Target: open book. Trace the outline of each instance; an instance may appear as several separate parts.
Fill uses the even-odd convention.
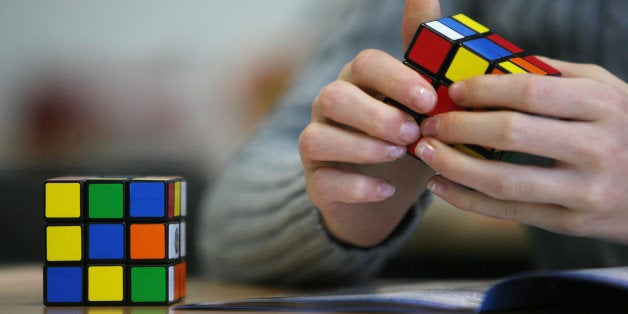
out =
[[[180,305],[174,309],[226,310],[336,312],[410,312],[414,313],[442,311],[471,312],[482,312],[516,310],[541,308],[560,309],[591,307],[602,312],[607,312],[628,309],[628,267],[588,269],[568,271],[533,272],[514,275],[495,282],[450,282],[403,284],[391,284],[355,289],[334,291],[325,293],[245,299],[223,302],[212,302]]]

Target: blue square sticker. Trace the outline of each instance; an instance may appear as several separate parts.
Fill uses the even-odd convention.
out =
[[[83,296],[83,271],[81,267],[75,266],[52,266],[46,268],[46,280],[45,284],[46,290],[45,301],[49,303],[75,303],[82,302]]]
[[[88,227],[88,257],[91,259],[124,259],[124,224],[90,224]]]
[[[129,190],[129,196],[130,200],[129,205],[129,215],[132,217],[163,217],[166,215],[165,184],[164,182],[131,182]]]

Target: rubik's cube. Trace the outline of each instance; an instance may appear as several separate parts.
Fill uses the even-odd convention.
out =
[[[182,177],[57,177],[44,182],[45,221],[43,301],[46,306],[63,305],[160,305],[173,303],[184,297],[186,292],[186,183]]]
[[[454,110],[478,110],[465,108],[455,105],[448,95],[448,88],[452,83],[478,75],[489,74],[503,74],[532,73],[541,75],[560,76],[560,72],[499,35],[492,33],[490,29],[463,14],[458,14],[421,24],[404,56],[404,63],[421,74],[428,81],[432,84],[438,95],[438,101],[435,109],[427,114],[418,114],[399,103],[390,99],[385,100],[412,115],[418,123],[430,116]],[[488,147],[458,144],[453,146],[466,153],[480,158],[516,162],[525,154],[501,151]],[[408,147],[409,153],[416,157],[413,153],[416,143]]]

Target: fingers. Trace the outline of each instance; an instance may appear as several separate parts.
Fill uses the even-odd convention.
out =
[[[477,76],[454,84],[449,88],[449,95],[457,105],[474,108],[503,108],[512,110],[463,111],[443,113],[425,120],[420,127],[424,137],[415,148],[416,155],[441,175],[431,180],[428,186],[436,195],[457,207],[491,217],[512,220],[560,233],[626,242],[628,238],[626,227],[624,173],[622,148],[626,135],[625,128],[628,100],[626,84],[602,68],[592,65],[582,65],[543,59],[563,72],[563,78],[525,74]],[[475,158],[464,154],[448,145],[458,143],[495,147],[501,150],[524,152],[549,157],[556,160],[551,168],[517,165]]]
[[[436,176],[429,181],[428,187],[435,195],[454,206],[463,210],[477,213],[492,218],[510,220],[556,232],[566,234],[585,233],[585,229],[581,226],[576,224],[573,217],[565,207],[555,205],[495,199],[480,192],[469,189],[459,184],[457,184],[441,176]]]
[[[534,167],[532,172],[532,166],[524,166],[475,158],[462,153],[447,145],[432,138],[425,138],[420,141],[415,150],[416,154],[438,173],[450,180],[482,192],[489,196],[497,199],[527,202],[533,202],[557,204],[571,204],[578,198],[565,192],[565,186],[573,187],[577,192],[577,185],[581,183],[567,170],[560,168],[550,168]]]
[[[528,74],[517,74],[513,75],[487,75],[475,77],[453,84],[449,90],[449,94],[453,101],[462,106],[506,108],[565,119],[587,121],[597,120],[604,111],[605,100],[609,97],[616,97],[617,92],[607,85],[591,79],[584,79],[553,77]]]
[[[299,140],[299,148],[303,159],[314,161],[329,161],[367,164],[389,162],[394,160],[406,154],[406,147],[402,145],[395,145],[391,143],[371,137],[365,134],[333,126],[328,124],[315,122],[308,125],[302,133]]]
[[[423,135],[436,138],[445,143],[465,143],[493,147],[503,150],[524,152],[547,157],[566,163],[583,165],[587,162],[593,163],[600,156],[594,152],[610,139],[617,137],[614,125],[620,125],[626,109],[627,94],[615,87],[600,81],[609,73],[602,71],[596,74],[592,71],[587,78],[561,78],[522,74],[510,75],[488,75],[472,78],[452,85],[449,92],[451,96],[459,105],[473,107],[511,108],[517,111],[493,111],[472,113],[466,112],[450,112],[425,120],[421,127]],[[584,68],[579,65],[567,64],[571,75]],[[519,111],[533,113],[534,115],[523,114]]]
[[[441,176],[435,176],[428,182],[428,189],[440,198],[456,207],[466,211],[474,212],[489,217],[514,221],[562,234],[583,237],[591,237],[619,243],[624,245],[628,243],[628,231],[625,227],[625,214],[617,217],[607,217],[585,211],[580,211],[557,205],[532,202],[521,202],[509,200],[499,200],[477,191],[472,190],[451,181]]]
[[[328,119],[334,122],[362,131],[375,138],[382,139],[400,145],[407,145],[417,140],[419,136],[419,128],[412,117],[373,98],[354,85],[343,81],[335,81],[324,88],[314,102],[314,120],[323,121],[322,119]]]
[[[392,56],[378,50],[366,50],[357,55],[355,59],[344,67],[337,80],[324,87],[313,102],[312,109],[312,121],[301,134],[299,140],[299,149],[308,187],[308,195],[313,199],[323,198],[327,202],[334,201],[336,205],[348,202],[369,202],[383,199],[391,188],[382,188],[382,176],[401,177],[409,171],[396,170],[393,174],[384,172],[385,167],[405,155],[407,151],[407,145],[417,140],[420,135],[419,127],[413,117],[399,109],[388,105],[381,101],[384,95],[395,99],[417,112],[429,112],[436,103],[436,94],[432,87],[417,73],[404,65]],[[356,196],[356,186],[366,186],[367,193]],[[406,198],[402,198],[404,203],[400,208],[407,210]],[[325,202],[320,202],[316,207],[327,208]],[[411,184],[417,179],[411,179],[402,184]],[[331,186],[335,192],[325,190]],[[375,185],[379,186],[380,192],[376,191]]]
[[[461,111],[438,115],[424,120],[421,126],[421,131],[424,136],[437,138],[444,143],[453,144],[471,144],[496,148],[497,150],[523,152],[569,163],[575,163],[590,150],[589,145],[581,145],[592,135],[582,122],[571,122],[526,114],[517,111],[495,111],[478,113]],[[574,124],[582,124],[581,127],[574,127]]]
[[[421,23],[440,18],[441,14],[440,9],[440,2],[437,0],[408,0],[405,5],[403,18],[402,19],[402,42],[404,51],[407,49],[418,27]]]
[[[353,61],[343,68],[338,79],[346,81],[378,96],[384,95],[394,99],[403,104],[412,110],[419,113],[425,113],[431,111],[435,105],[437,97],[433,87],[415,71],[404,65],[398,60],[385,52],[371,49],[360,52]]]
[[[312,201],[320,208],[329,208],[335,203],[343,203],[347,204],[356,203],[363,203],[381,201],[390,197],[395,193],[395,187],[383,179],[363,175],[355,173],[347,172],[333,168],[319,168],[310,176],[307,182],[307,189],[317,198]]]
[[[361,53],[343,69],[338,80],[323,88],[313,103],[312,122],[303,132],[300,139],[300,150],[305,167],[314,167],[316,162],[326,161],[367,164],[388,162],[403,156],[405,146],[417,140],[420,135],[418,126],[412,117],[404,112],[375,98],[371,94],[386,95],[414,104],[413,109],[422,112],[431,110],[436,100],[435,92],[427,82],[419,75],[388,54],[375,50],[368,50]]]

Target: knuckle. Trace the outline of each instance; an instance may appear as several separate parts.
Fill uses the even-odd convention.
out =
[[[542,99],[547,85],[540,81],[539,75],[534,75],[525,75],[525,78],[521,76],[519,81],[521,94],[519,94],[522,105],[524,105],[524,108],[534,108],[537,103]]]
[[[380,51],[379,51],[375,49],[367,49],[360,51],[355,57],[352,64],[355,66],[361,66],[367,64],[371,64],[375,58],[376,58],[380,55]]]
[[[511,205],[506,205],[496,212],[495,218],[503,220],[516,221],[518,221],[518,210],[514,207]]]
[[[467,197],[462,201],[456,202],[456,207],[464,211],[473,212],[477,211],[478,206],[478,202],[476,197]]]
[[[346,63],[341,70],[338,76],[339,81],[340,80],[344,80],[347,79],[349,74],[350,74],[352,66],[352,61],[347,63]]]
[[[382,151],[378,145],[369,140],[364,140],[359,146],[357,150],[357,158],[359,162],[364,163],[375,163],[383,161],[384,158],[380,152]]]
[[[595,145],[584,145],[580,146],[582,159],[585,160],[589,168],[607,172],[612,171],[613,163],[609,162],[608,156],[615,156],[617,159],[625,150],[624,145],[619,138],[611,136],[603,138],[595,139]]]
[[[311,174],[309,178],[306,182],[306,189],[309,197],[317,208],[322,209],[328,206],[328,204],[332,202],[333,197],[328,188],[329,175],[325,173],[325,168],[319,168]]]
[[[596,180],[592,179],[590,183],[588,183],[586,188],[580,189],[581,193],[579,193],[579,202],[583,208],[595,209],[596,208],[604,208],[606,203],[607,205],[610,200],[616,199],[613,194],[616,187],[609,183],[605,180]]]
[[[369,65],[373,64],[375,59],[379,57],[380,53],[377,49],[366,49],[358,53],[353,60],[350,68],[350,72],[352,76],[359,77],[365,74],[365,70],[369,68]]]
[[[319,169],[311,173],[309,180],[307,181],[309,190],[313,193],[319,195],[323,192],[325,192],[321,189],[325,186],[323,177],[321,173],[320,169]]]
[[[466,133],[461,130],[465,127],[459,127],[465,125],[461,115],[455,111],[451,111],[446,114],[442,114],[438,116],[438,133],[444,140],[453,142],[460,143],[464,141],[463,137]]]
[[[621,104],[618,107],[618,108],[620,112],[625,113],[628,109],[628,84],[624,84],[623,87],[625,88],[617,87],[607,87],[613,89],[607,94],[611,95],[612,99],[614,99],[613,103]]]
[[[310,123],[301,133],[299,137],[299,149],[302,155],[308,156],[311,158],[315,159],[315,157],[319,155],[323,148],[324,141],[321,136],[317,129],[318,129],[317,123]]]
[[[584,73],[588,73],[592,76],[597,77],[608,74],[608,71],[601,66],[598,65],[593,63],[584,63],[580,65],[583,72]]]
[[[399,112],[398,114],[391,110],[387,110],[388,108],[381,106],[376,109],[369,118],[374,122],[370,125],[373,127],[373,134],[377,136],[387,136],[397,131],[400,125],[404,123],[403,113]]]
[[[587,216],[580,214],[571,212],[567,214],[559,221],[555,231],[559,233],[578,237],[585,236],[589,235],[591,227],[594,223]]]
[[[609,218],[612,217],[612,212],[618,208],[623,208],[624,205],[617,202],[623,192],[612,184],[589,184],[593,182],[583,182],[581,186],[587,186],[587,189],[580,189],[576,185],[574,189],[581,191],[575,199],[578,204],[578,208],[585,208],[586,210],[569,209],[565,208],[565,214],[558,223],[557,232],[574,236],[587,237],[600,232],[600,230],[607,228],[609,223]]]
[[[323,115],[327,115],[337,102],[342,92],[344,85],[342,81],[337,80],[330,83],[321,89],[317,98],[318,100],[317,104],[319,109]]]
[[[498,141],[501,143],[495,143],[507,147],[512,147],[521,141],[526,131],[520,118],[520,115],[514,112],[504,112],[504,118],[499,121],[501,121],[500,130],[498,134]]]
[[[500,176],[499,180],[495,180],[489,187],[489,190],[492,196],[497,198],[504,199],[512,199],[516,200],[531,194],[533,193],[533,187],[531,183],[521,179],[514,175],[508,174]]]
[[[597,142],[596,145],[580,145],[575,149],[579,157],[586,166],[591,169],[599,169],[604,166],[604,162],[600,154],[602,150],[601,146],[604,144]]]
[[[609,136],[605,142],[606,145],[604,145],[603,150],[607,155],[614,156],[620,156],[624,154],[627,145],[625,140],[618,138],[620,137],[615,137]]]
[[[603,109],[608,112],[611,116],[616,114],[621,115],[627,109],[628,101],[628,97],[626,97],[626,92],[616,87],[606,84],[591,78],[582,78],[582,85],[581,89],[586,90],[590,96],[587,99],[587,105],[596,107],[600,110]],[[615,104],[610,107],[609,104]]]

